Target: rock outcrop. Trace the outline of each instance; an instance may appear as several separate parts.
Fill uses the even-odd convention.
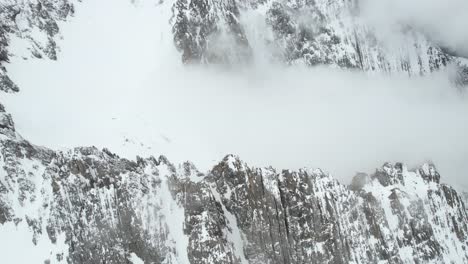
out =
[[[208,0],[199,1],[177,0],[173,8],[175,19],[172,20],[175,44],[180,51],[184,62],[237,64],[241,61],[250,61],[259,53],[267,53],[271,60],[289,65],[300,64],[310,66],[321,65],[362,70],[368,72],[375,72],[416,76],[425,75],[437,70],[444,69],[449,65],[455,68],[455,82],[466,85],[468,64],[466,60],[432,42],[426,35],[409,25],[402,25],[393,32],[392,41],[383,37],[378,28],[371,25],[360,15],[359,0],[322,0],[310,1],[288,0],[266,0],[254,1],[232,0],[228,1]],[[260,19],[254,20],[248,19],[252,14]]]
[[[59,23],[65,20],[74,13],[73,0],[52,0],[38,1],[34,0],[28,1],[10,0],[0,1],[0,91],[9,92],[16,92],[20,89],[10,78],[5,67],[5,63],[8,63],[11,53],[9,49],[11,38],[18,38],[28,42],[30,47],[28,47],[33,57],[40,58],[45,57],[53,60],[57,59],[57,52],[58,48],[55,40],[59,32]]]

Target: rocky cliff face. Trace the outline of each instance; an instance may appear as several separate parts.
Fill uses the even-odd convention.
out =
[[[63,152],[32,145],[17,134],[10,116],[2,108],[0,150],[0,223],[5,229],[9,226],[21,226],[29,230],[31,243],[37,244],[46,239],[51,245],[62,244],[43,261],[77,263],[127,263],[133,253],[146,263],[379,263],[383,261],[390,263],[464,263],[468,261],[468,212],[461,196],[451,187],[440,183],[440,176],[433,165],[426,164],[415,170],[409,170],[402,164],[386,164],[374,173],[356,175],[350,186],[343,185],[321,170],[277,171],[272,168],[254,168],[232,155],[227,156],[209,172],[201,173],[189,162],[176,167],[163,157],[137,158],[136,162],[120,158],[109,151],[83,147]]]
[[[403,25],[393,32],[392,41],[380,34],[379,29],[370,25],[360,15],[359,0],[318,0],[314,1],[300,0],[223,1],[211,0],[195,1],[177,0],[174,9],[173,29],[176,46],[182,53],[182,60],[191,62],[237,64],[241,61],[251,60],[258,53],[266,53],[270,60],[286,64],[325,65],[363,70],[369,72],[400,73],[417,76],[426,74],[446,67],[450,64],[455,66],[457,74],[456,80],[465,86],[467,64],[464,59],[455,56],[430,41],[425,35],[408,25]],[[254,52],[251,57],[252,50],[261,49],[261,52]]]
[[[59,23],[74,13],[72,1],[66,0],[53,0],[39,1],[33,0],[29,1],[7,0],[0,3],[0,91],[11,92],[17,92],[19,89],[8,76],[4,64],[8,62],[11,54],[9,47],[12,38],[19,38],[25,41],[29,44],[28,48],[33,56],[37,58],[45,57],[53,60],[57,59],[57,52],[58,48],[55,41],[56,38],[59,33]]]
[[[377,29],[362,19],[358,0],[318,0],[314,1],[284,0],[260,0],[254,1],[232,0],[227,1],[211,0],[173,0],[171,21],[175,47],[180,51],[182,62],[189,63],[225,64],[231,65],[249,63],[262,53],[269,60],[284,64],[325,65],[363,70],[369,72],[400,73],[419,76],[453,65],[455,69],[454,80],[462,86],[468,83],[468,61],[432,43],[425,35],[407,25],[403,25],[394,32],[393,40],[390,44]],[[19,91],[17,87],[8,76],[5,66],[12,54],[10,44],[13,39],[20,39],[27,42],[27,48],[33,57],[56,59],[58,49],[56,40],[60,35],[59,24],[74,14],[74,0],[47,0],[43,1],[31,0],[25,1],[9,0],[0,3],[0,90],[8,92]]]

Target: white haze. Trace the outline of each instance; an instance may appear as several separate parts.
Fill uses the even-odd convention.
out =
[[[363,17],[368,20],[369,24],[376,26],[378,30],[387,33],[400,30],[402,25],[409,25],[425,33],[429,38],[455,53],[468,58],[468,0],[358,0],[360,3]]]
[[[89,145],[108,148],[124,157],[133,158],[137,155],[165,155],[175,163],[190,159],[202,170],[206,170],[226,154],[235,153],[252,165],[261,166],[271,165],[278,168],[321,167],[346,183],[358,171],[371,172],[386,161],[402,161],[412,166],[428,160],[434,161],[443,174],[443,180],[459,187],[467,186],[468,156],[468,101],[449,85],[442,73],[426,78],[415,79],[382,77],[325,68],[308,69],[299,67],[286,68],[264,64],[236,69],[229,69],[181,66],[179,53],[173,47],[168,21],[167,7],[140,3],[140,8],[133,7],[125,0],[85,1],[77,6],[77,16],[63,26],[64,39],[58,43],[62,48],[58,62],[42,60],[14,58],[8,68],[13,78],[21,86],[21,93],[5,96],[1,99],[12,114],[20,133],[34,143],[60,149],[66,147]],[[21,53],[21,42],[15,41],[15,52]]]

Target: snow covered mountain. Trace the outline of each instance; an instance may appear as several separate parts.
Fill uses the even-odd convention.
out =
[[[182,60],[209,63],[236,63],[248,61],[253,57],[251,46],[260,44],[268,51],[270,59],[290,64],[302,64],[309,65],[328,64],[340,67],[360,69],[371,72],[404,73],[412,75],[423,75],[445,67],[451,63],[458,66],[466,81],[466,62],[433,43],[422,33],[408,25],[400,25],[393,34],[391,41],[359,15],[360,11],[358,0],[274,1],[224,1],[208,0],[196,1],[178,0],[175,5],[173,32],[176,45],[182,53]],[[252,21],[253,17],[258,19]]]
[[[36,145],[21,137],[8,110],[0,103],[0,254],[4,263],[296,263],[468,263],[468,211],[465,195],[440,182],[440,176],[434,165],[428,163],[412,170],[402,163],[386,163],[372,174],[357,173],[349,186],[342,184],[320,169],[280,170],[250,166],[237,156],[228,155],[207,172],[200,172],[190,161],[176,166],[163,156],[129,160],[114,154],[112,150],[82,147],[59,151]],[[324,64],[373,72],[420,75],[453,65],[457,68],[457,82],[465,85],[468,76],[464,59],[444,51],[421,33],[405,25],[398,35],[398,45],[387,45],[374,29],[359,19],[357,1],[254,1],[178,0],[171,4],[173,16],[171,20],[174,42],[184,62],[231,65],[242,64],[264,59],[274,63],[315,65]],[[15,41],[19,39],[35,58],[57,59],[59,25],[74,13],[73,0],[8,0],[0,2],[0,91],[9,93],[22,91],[9,77],[6,68]],[[265,52],[261,54],[254,53],[260,45]]]
[[[51,59],[57,59],[57,46],[54,38],[58,35],[59,31],[58,23],[65,20],[69,16],[73,14],[73,5],[68,0],[56,1],[25,1],[8,0],[0,2],[0,90],[7,92],[18,91],[18,87],[10,79],[3,64],[9,61],[10,52],[8,48],[12,36],[16,36],[27,41],[30,45],[28,48],[33,56],[37,58],[45,57]]]
[[[232,64],[247,63],[258,58],[289,64],[304,64],[310,66],[324,64],[347,68],[360,69],[369,72],[406,73],[410,75],[423,75],[453,65],[456,69],[456,81],[464,85],[468,79],[468,63],[466,59],[432,42],[423,33],[406,24],[400,25],[391,34],[391,38],[382,33],[360,15],[359,0],[280,1],[204,0],[197,1],[177,0],[171,6],[172,16],[170,20],[175,45],[181,53],[181,61],[196,63]],[[57,59],[57,51],[56,38],[60,36],[59,24],[74,14],[73,0],[43,1],[24,1],[9,0],[1,2],[0,20],[2,24],[0,31],[0,65],[8,62],[10,41],[12,36],[29,41],[27,48],[34,57]],[[14,91],[19,90],[8,76],[3,65],[0,72],[1,90]]]
[[[33,145],[19,136],[9,115],[2,111],[1,134],[0,226],[2,257],[9,263],[29,263],[33,261],[51,263],[127,263],[132,259],[139,259],[146,263],[418,263],[466,263],[468,259],[468,211],[462,199],[452,187],[440,183],[440,176],[433,165],[425,164],[416,170],[409,170],[402,164],[386,164],[371,175],[361,174],[355,176],[350,186],[343,185],[321,170],[277,171],[272,168],[255,168],[229,154],[208,173],[201,173],[189,162],[176,167],[164,157],[139,158],[135,161],[123,159],[105,149],[99,150],[93,147],[81,147],[63,152]],[[34,256],[18,256],[17,248],[33,248]],[[11,243],[21,233],[26,234],[23,241]]]

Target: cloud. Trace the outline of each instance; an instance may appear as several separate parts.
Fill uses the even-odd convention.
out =
[[[189,159],[204,171],[228,153],[238,154],[248,163],[258,166],[273,166],[278,168],[321,167],[346,182],[358,171],[370,172],[387,161],[402,161],[412,166],[428,160],[433,160],[442,172],[443,181],[468,186],[468,100],[452,87],[443,73],[416,78],[381,76],[370,76],[364,73],[325,68],[283,67],[265,63],[237,69],[222,69],[218,67],[185,67],[180,64],[180,56],[175,50],[167,21],[170,15],[156,8],[131,9],[125,0],[104,0],[84,3],[77,8],[77,16],[64,30],[64,40],[60,44],[62,52],[58,61],[12,59],[8,69],[14,79],[23,88],[19,94],[3,96],[2,101],[13,115],[19,132],[34,143],[56,148],[90,145],[108,148],[125,157],[163,154],[176,163]],[[98,10],[107,10],[105,16]]]
[[[466,16],[468,9],[468,1],[462,0],[359,0],[363,17],[368,20],[370,25],[376,26],[379,29],[388,31],[393,29],[402,25],[409,25],[424,33],[431,39],[444,48],[460,56],[468,57],[468,20]]]

